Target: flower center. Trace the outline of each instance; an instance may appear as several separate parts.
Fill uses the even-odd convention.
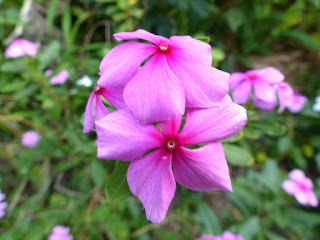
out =
[[[252,74],[251,74],[247,77],[251,80],[255,80],[256,79],[256,75]]]
[[[98,93],[100,92],[101,88],[99,85],[96,85],[94,89],[95,92]]]
[[[171,152],[175,150],[178,145],[175,139],[167,139],[164,143],[164,147],[169,151]]]
[[[160,50],[164,52],[168,50],[169,48],[170,47],[166,44],[159,44],[158,47]]]

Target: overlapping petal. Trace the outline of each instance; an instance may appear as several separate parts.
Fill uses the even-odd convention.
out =
[[[260,77],[263,81],[270,83],[278,83],[282,82],[285,78],[285,76],[277,69],[273,67],[267,67],[262,70]]]
[[[162,132],[157,129],[153,124],[143,124],[133,116],[130,110],[126,109],[122,109],[109,114],[101,120],[95,122],[97,130],[98,142],[98,158],[131,161],[140,157],[148,151],[155,148],[162,146],[164,136]]]
[[[234,90],[238,85],[239,84],[243,81],[247,79],[247,75],[244,73],[238,72],[234,72],[236,73],[232,73],[230,76],[229,82],[229,86],[231,90]]]
[[[144,61],[149,57],[156,52],[157,47],[151,44],[148,44],[136,42],[128,42],[119,45],[111,50],[103,59],[100,65],[100,77],[98,81],[98,85],[103,87],[116,88],[123,88],[134,75],[135,75],[143,61]]]
[[[94,120],[92,110],[92,106],[93,100],[95,97],[95,92],[93,91],[90,96],[87,102],[85,110],[85,113],[83,127],[83,132],[85,133],[89,133],[94,127]]]
[[[278,88],[279,105],[280,105],[278,112],[283,112],[286,107],[287,107],[294,92],[292,88],[289,84],[284,82],[285,83],[281,83],[278,87]]]
[[[163,43],[168,43],[169,41],[170,40],[160,35],[156,35],[147,31],[142,29],[138,29],[138,30],[131,32],[125,32],[117,33],[113,35],[117,41],[127,40],[136,39],[140,39],[148,41],[153,43],[157,45]]]
[[[170,119],[178,115],[183,115],[185,110],[185,97],[184,90],[179,81],[172,71],[169,68],[164,54],[157,54],[152,57],[137,73],[126,86],[124,90],[124,98],[128,106],[133,112],[137,118],[143,122],[156,122]]]
[[[221,142],[214,142],[197,149],[189,149],[182,147],[176,150],[173,154],[173,159],[174,175],[177,182],[183,186],[192,190],[197,191],[210,191],[217,190],[232,191],[231,181],[228,166],[225,157],[223,148]]]
[[[173,119],[161,122],[159,122],[159,125],[165,134],[166,136],[171,137],[176,137],[180,129],[181,121],[183,116],[181,115],[179,115],[174,118]]]
[[[185,126],[178,136],[179,142],[182,145],[193,145],[206,143],[218,141],[229,137],[235,134],[241,130],[244,126],[246,124],[247,118],[246,110],[241,106],[237,104],[233,103],[229,95],[226,95],[221,102],[221,106],[205,109],[193,109],[189,108],[187,111],[186,120]]]
[[[115,108],[120,109],[127,107],[127,106],[123,98],[123,89],[121,88],[101,88],[101,93],[106,100],[110,102]]]
[[[299,191],[299,186],[294,181],[290,180],[285,180],[282,184],[283,189],[289,194],[293,195],[294,194],[298,191]]]
[[[271,110],[275,108],[277,104],[277,101],[276,100],[271,102],[267,102],[254,96],[253,102],[254,100],[254,105],[259,108],[265,110]]]
[[[147,219],[155,223],[160,223],[165,217],[170,204],[174,196],[176,185],[172,171],[171,160],[171,153],[162,149],[158,149],[132,162],[128,169],[127,178],[129,187],[132,193],[137,196],[143,204],[146,212]]]
[[[95,111],[95,120],[98,121],[104,117],[108,114],[110,113],[110,112],[104,104],[101,99],[101,94],[96,94]]]
[[[252,82],[250,81],[246,80],[237,85],[237,87],[233,90],[232,95],[232,97],[235,102],[239,104],[243,104],[247,103],[248,99],[250,98],[252,90]]]
[[[267,83],[263,81],[255,81],[253,84],[256,98],[261,100],[265,102],[276,103],[277,101],[276,88],[274,85]]]
[[[16,39],[11,43],[5,51],[5,56],[8,58],[14,58],[21,57],[25,55],[30,55],[28,56],[34,57],[36,54],[38,49],[38,45],[37,44],[27,40],[23,39]]]

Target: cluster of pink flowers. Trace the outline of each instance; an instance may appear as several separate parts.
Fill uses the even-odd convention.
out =
[[[244,240],[244,238],[240,235],[236,235],[230,232],[227,231],[225,232],[220,236],[214,236],[206,235],[196,239],[197,240]]]
[[[232,191],[231,181],[228,167],[222,146],[220,141],[237,133],[243,128],[247,120],[246,110],[239,105],[235,104],[227,94],[229,74],[212,67],[211,45],[187,36],[174,36],[167,38],[150,33],[144,30],[114,34],[117,41],[136,39],[144,40],[150,43],[134,42],[125,42],[111,50],[103,59],[100,65],[100,78],[86,105],[83,131],[88,134],[96,125],[98,152],[98,158],[118,160],[131,162],[127,175],[127,179],[131,192],[138,197],[143,204],[148,219],[153,222],[159,223],[165,218],[167,211],[175,193],[176,181],[184,187],[197,191],[208,191],[217,190]],[[102,96],[119,110],[111,113],[102,101]],[[182,130],[180,131],[184,113],[186,119]],[[201,147],[190,149],[189,146],[197,146],[205,144]]]
[[[313,207],[317,207],[319,203],[317,198],[313,191],[314,186],[311,180],[312,179],[307,178],[302,170],[298,169],[293,169],[289,174],[289,180],[285,180],[282,184],[283,189],[289,194],[294,196],[299,203],[303,205],[309,205]]]
[[[243,104],[247,103],[251,95],[253,87],[254,93],[253,101],[255,105],[259,108],[266,110],[274,109],[277,105],[277,101],[279,97],[279,104],[280,106],[278,112],[283,112],[285,108],[288,108],[290,112],[297,113],[303,109],[304,105],[307,101],[307,98],[294,91],[290,85],[286,82],[284,82],[284,76],[278,69],[271,67],[266,67],[268,68],[247,71],[246,73],[242,73],[238,72],[231,74],[229,84],[232,91],[232,96],[234,101],[239,104]]]
[[[3,193],[2,192],[0,188],[0,218],[3,218],[6,214],[5,209],[7,208],[8,204],[8,203],[4,201],[6,197],[7,196]]]
[[[41,138],[41,135],[36,131],[31,130],[24,133],[21,138],[21,142],[23,146],[30,148],[36,148]]]
[[[73,238],[69,233],[70,230],[69,227],[61,226],[58,225],[53,228],[51,233],[48,237],[48,240],[73,240]]]

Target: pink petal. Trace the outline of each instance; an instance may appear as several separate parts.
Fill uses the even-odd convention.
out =
[[[201,236],[200,238],[194,239],[197,240],[222,240],[220,239],[222,238],[213,236],[207,235],[203,235],[205,236]]]
[[[286,107],[287,107],[294,92],[292,88],[288,83],[284,82],[285,83],[281,83],[278,87],[278,91],[279,103],[280,106],[278,111],[279,113],[283,112]]]
[[[95,122],[97,131],[98,141],[98,158],[131,161],[140,157],[148,151],[155,148],[161,147],[163,143],[164,137],[163,133],[151,124],[141,124],[132,114],[128,109],[122,109],[109,114],[101,120]]]
[[[155,223],[160,223],[165,217],[170,204],[174,196],[176,186],[172,171],[171,162],[171,153],[160,148],[132,162],[128,168],[127,179],[131,192],[139,198],[145,208],[147,219]]]
[[[299,169],[296,169],[292,170],[289,174],[289,178],[299,183],[304,182],[304,181],[306,177],[303,171]]]
[[[157,47],[153,45],[149,44],[134,42],[128,42],[119,45],[111,50],[103,59],[100,65],[100,78],[98,81],[98,85],[102,87],[115,88],[123,88],[137,72],[141,64],[145,60],[157,51]]]
[[[67,80],[69,77],[69,72],[65,69],[61,71],[56,75],[50,78],[50,84],[55,85],[60,84],[64,84]]]
[[[264,109],[263,106],[266,106],[267,108],[271,106],[276,106],[277,102],[276,88],[274,85],[267,83],[266,82],[257,80],[256,82],[255,80],[253,84],[254,88],[254,98],[256,99],[256,103],[260,106],[259,107]],[[260,102],[264,104],[259,105]]]
[[[37,52],[38,46],[38,45],[30,41],[22,39],[16,39],[11,43],[5,51],[5,56],[8,58],[15,58],[25,56],[23,55],[35,56]]]
[[[111,103],[115,108],[119,109],[127,107],[127,106],[123,98],[123,89],[121,88],[101,88],[101,93],[107,101]]]
[[[308,202],[309,205],[313,207],[317,207],[319,203],[317,198],[313,191],[309,191],[307,194]]]
[[[104,117],[108,114],[110,113],[110,112],[104,104],[101,99],[101,94],[97,94],[96,96],[95,113],[95,117],[96,121],[98,121]]]
[[[275,108],[277,104],[277,101],[276,100],[271,102],[265,102],[264,100],[260,99],[255,96],[254,97],[254,105],[259,108],[265,110],[271,110]]]
[[[285,77],[279,70],[273,67],[269,67],[262,69],[262,71],[260,77],[263,81],[270,83],[279,83],[283,81]]]
[[[295,113],[300,112],[303,108],[305,104],[308,100],[306,97],[295,93],[290,100],[287,106],[290,112]]]
[[[214,142],[197,149],[189,149],[181,147],[176,150],[173,155],[173,159],[174,175],[177,182],[183,186],[192,190],[197,191],[210,191],[217,190],[232,191],[231,181],[228,166],[225,157],[223,148],[221,142]]]
[[[183,116],[181,115],[179,115],[174,118],[173,119],[161,122],[158,123],[161,128],[167,137],[176,137],[180,129],[181,121]]]
[[[167,43],[170,41],[167,38],[157,35],[154,34],[142,29],[139,29],[133,32],[125,32],[117,33],[113,35],[117,41],[127,40],[136,39],[140,39],[148,41],[153,43],[157,45],[163,43]]]
[[[191,145],[200,144],[218,141],[229,137],[235,134],[241,130],[244,126],[246,124],[247,118],[246,110],[241,106],[233,103],[229,95],[226,95],[222,100],[220,106],[212,108],[204,109],[194,109],[190,108],[187,110],[186,121],[185,125],[183,129],[180,133],[178,137],[180,145],[186,146],[187,145]]]
[[[300,204],[304,205],[308,205],[308,195],[303,191],[298,191],[300,192],[296,192],[294,195],[296,199]]]
[[[92,110],[92,106],[93,100],[95,96],[95,92],[93,91],[90,96],[88,100],[86,105],[84,121],[83,126],[83,132],[85,133],[89,133],[94,127],[94,120]]]
[[[282,183],[282,187],[288,194],[293,195],[297,192],[299,191],[299,186],[294,181],[290,180],[286,180]]]
[[[234,101],[235,102],[239,104],[243,104],[247,103],[247,102],[251,95],[252,89],[252,82],[247,80],[246,80],[239,84],[238,84],[236,88],[235,87],[232,93],[232,97]]]
[[[195,58],[197,63],[209,66],[212,66],[212,62],[211,47],[209,44],[199,40],[193,38],[189,36],[171,36],[169,45],[170,51],[170,55],[173,55],[175,59],[184,59],[184,61],[187,61],[191,63],[195,62]]]
[[[25,54],[30,56],[32,57],[36,56],[37,51],[38,49],[38,45],[32,42],[27,40],[23,40],[22,43],[23,49],[24,47]]]
[[[233,90],[240,82],[245,80],[247,79],[247,75],[243,73],[237,72],[230,74],[229,85],[230,89]]]
[[[183,55],[179,56],[170,53],[167,57],[169,66],[184,87],[185,91],[186,101],[186,107],[202,107],[206,108],[216,106],[220,103],[221,99],[227,94],[228,90],[228,84],[229,74],[227,73],[206,65],[200,64],[194,58],[192,62],[188,57]]]
[[[126,86],[124,90],[124,98],[127,104],[137,118],[143,122],[155,122],[167,120],[179,115],[183,115],[185,110],[185,97],[183,88],[174,74],[169,68],[164,54],[156,54],[142,67]]]

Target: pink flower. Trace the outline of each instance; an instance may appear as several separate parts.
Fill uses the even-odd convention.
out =
[[[103,88],[98,85],[94,88],[94,89],[89,98],[86,106],[85,113],[83,131],[84,133],[88,133],[94,128],[94,118],[96,119],[95,120],[99,120],[103,118],[105,116],[110,113],[110,112],[103,103],[101,99],[101,95],[113,105],[114,107],[118,108],[122,108],[126,107],[126,105],[123,99],[123,89],[119,89]],[[93,103],[95,99],[94,110],[93,107]]]
[[[289,174],[289,180],[285,180],[282,184],[283,189],[289,194],[294,196],[299,203],[303,205],[309,205],[315,207],[319,206],[318,205],[318,200],[316,196],[312,190],[314,186],[313,185],[312,181],[310,179],[306,177],[303,171],[298,169],[293,169]]]
[[[123,109],[109,114],[101,120],[96,122],[98,141],[98,158],[132,161],[128,169],[127,180],[131,191],[134,195],[138,196],[146,211],[147,219],[153,222],[159,223],[164,219],[175,192],[176,185],[175,180],[184,187],[197,191],[208,191],[217,190],[232,191],[230,176],[222,145],[219,141],[235,134],[241,130],[247,121],[246,110],[242,107],[232,102],[227,94],[222,100],[219,107],[209,108],[189,108],[186,115],[186,120],[183,130],[179,133],[182,115],[177,116],[171,120],[159,122],[160,130],[152,124],[143,124],[133,116],[129,109]],[[197,149],[190,149],[182,146],[199,145],[209,143]],[[173,164],[173,172],[171,164]]]
[[[26,147],[33,148],[37,147],[39,140],[40,142],[41,137],[39,133],[35,131],[28,131],[23,134],[21,139],[22,145]]]
[[[305,104],[308,100],[307,97],[303,96],[296,92],[295,91],[287,107],[288,108],[290,112],[295,113],[300,112],[303,108]]]
[[[58,85],[58,84],[60,85],[65,83],[69,77],[69,72],[65,69],[61,71],[56,75],[50,78],[50,84],[54,85]]]
[[[6,214],[5,209],[7,208],[8,204],[8,203],[4,201],[6,197],[7,196],[3,193],[2,192],[0,188],[0,218],[3,218]]]
[[[306,97],[299,94],[293,90],[291,86],[287,83],[283,82],[277,86],[279,99],[280,106],[278,112],[283,112],[285,108],[288,108],[292,113],[296,113],[301,111],[307,101]]]
[[[18,58],[27,55],[33,57],[36,55],[38,49],[38,45],[30,41],[23,39],[16,39],[9,45],[5,51],[5,57],[8,58]]]
[[[57,225],[53,228],[51,233],[48,237],[48,240],[73,240],[73,238],[70,234],[69,236],[69,231],[70,231],[69,227],[66,227]]]
[[[45,76],[51,76],[53,74],[53,70],[51,69],[47,69],[45,72]]]
[[[185,107],[200,107],[207,108],[219,105],[220,101],[226,94],[228,90],[228,84],[229,74],[212,67],[211,49],[210,45],[201,41],[194,39],[189,36],[173,36],[169,39],[140,29],[134,32],[125,32],[114,34],[117,41],[136,39],[146,40],[153,44],[137,42],[128,42],[121,44],[113,49],[105,56],[100,65],[100,69],[101,75],[98,81],[99,86],[114,88],[124,88],[124,99],[128,106],[136,117],[143,122],[156,122],[171,119],[176,116],[184,114]],[[151,58],[140,68],[141,64],[150,57]]]
[[[246,73],[242,73],[238,72],[231,74],[229,84],[231,90],[233,91],[232,94],[233,99],[236,103],[243,104],[247,103],[251,95],[252,89],[252,85],[254,90],[254,102],[256,106],[262,109],[268,110],[272,109],[276,106],[277,102],[276,90],[275,85],[283,81],[285,76],[277,69],[272,67],[266,67],[268,68],[247,71]]]
[[[220,236],[214,236],[206,235],[201,237],[195,240],[244,240],[242,236],[240,235],[236,235],[230,232],[227,231],[225,232]]]

